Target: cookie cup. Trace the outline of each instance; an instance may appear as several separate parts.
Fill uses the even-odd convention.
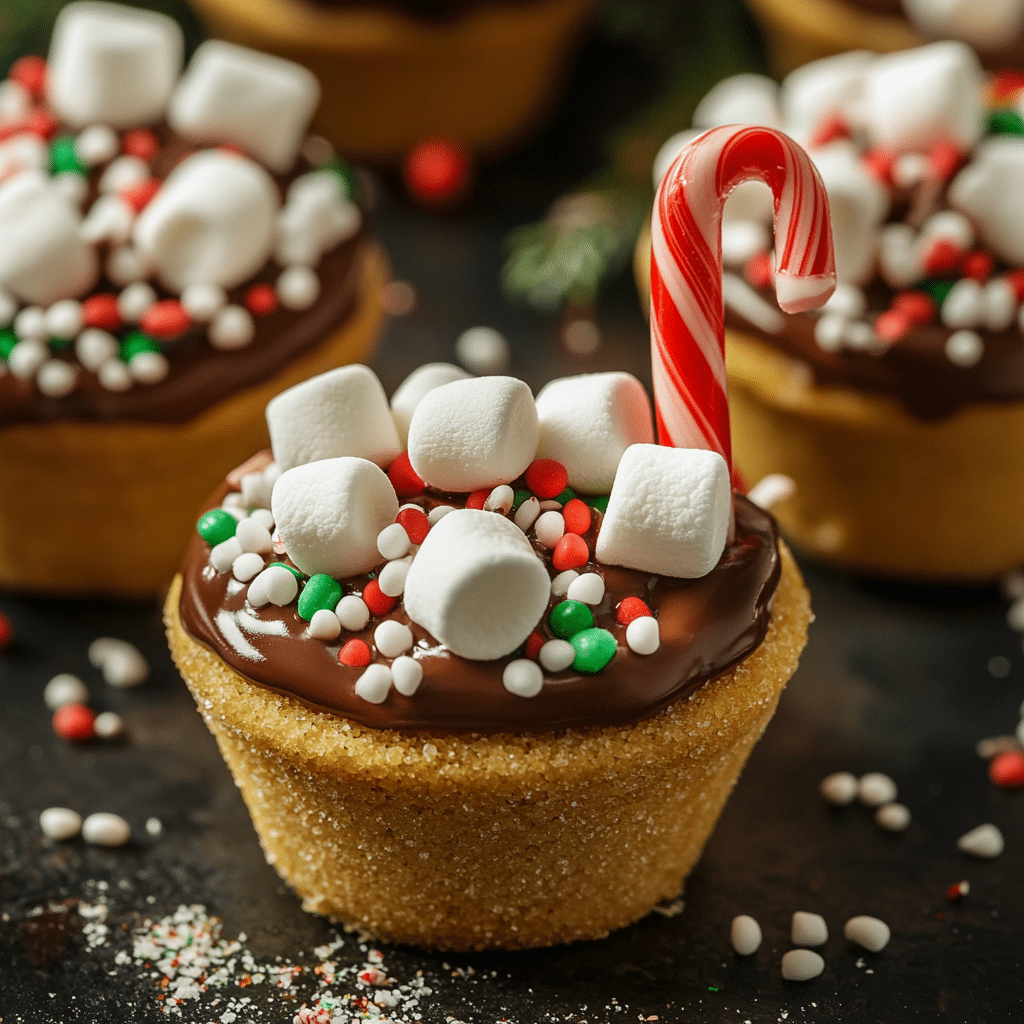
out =
[[[815,557],[855,571],[914,580],[961,583],[981,583],[1024,563],[1024,524],[1019,511],[1024,503],[1024,402],[976,404],[936,423],[915,419],[893,399],[842,387],[821,387],[813,383],[808,367],[755,336],[730,329],[727,333],[727,361],[735,463],[745,478],[753,483],[770,473],[784,473],[796,481],[796,493],[771,508],[787,538]]]
[[[367,242],[361,259],[358,297],[349,318],[332,335],[259,386],[233,394],[185,423],[59,421],[15,425],[0,429],[0,587],[21,592],[69,596],[92,595],[139,598],[154,593],[171,580],[194,526],[201,502],[231,469],[268,442],[264,408],[271,397],[302,380],[336,366],[365,358],[374,346],[383,318],[378,293],[388,277],[387,261],[377,243]]]
[[[766,639],[743,663],[651,719],[629,726],[521,735],[461,736],[375,730],[323,713],[249,682],[183,630],[178,613],[181,578],[176,579],[166,601],[165,617],[172,654],[247,803],[266,858],[303,899],[304,907],[393,942],[449,950],[517,949],[599,938],[646,915],[658,901],[679,895],[684,878],[694,866],[753,746],[764,730],[804,646],[810,615],[809,598],[791,554],[782,546],[782,573]]]

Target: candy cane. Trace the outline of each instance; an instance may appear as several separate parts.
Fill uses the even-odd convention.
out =
[[[703,448],[719,452],[731,467],[731,448],[724,349],[724,315],[722,289],[721,215],[726,197],[741,181],[758,177],[767,183],[775,196],[776,296],[783,311],[797,312],[821,305],[836,287],[828,206],[824,187],[807,154],[786,135],[767,127],[730,125],[709,130],[687,145],[664,177],[657,196],[652,221],[651,306],[652,367],[659,442],[670,446]]]

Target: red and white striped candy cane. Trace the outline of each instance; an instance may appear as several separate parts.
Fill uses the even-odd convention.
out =
[[[737,185],[750,178],[760,178],[769,185],[775,197],[776,295],[782,310],[796,312],[820,306],[835,289],[835,272],[826,190],[806,153],[786,135],[768,127],[732,125],[709,130],[685,146],[661,182],[652,216],[651,313],[652,367],[659,442],[666,445],[717,450],[732,468],[724,347],[724,316],[722,286],[721,214],[726,198]]]

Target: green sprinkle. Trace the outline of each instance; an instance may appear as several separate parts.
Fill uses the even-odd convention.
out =
[[[303,573],[295,567],[282,562],[273,562],[267,567],[279,566],[289,571],[300,581],[305,578]]]
[[[716,993],[720,990],[718,986],[708,986],[708,991]]]
[[[56,174],[66,172],[74,172],[84,176],[88,173],[86,168],[78,157],[75,146],[75,137],[67,135],[56,137],[52,143],[50,149],[50,159],[51,173]]]
[[[357,180],[351,168],[343,161],[339,157],[335,157],[324,169],[331,171],[337,175],[341,180],[346,198],[350,200],[354,200],[357,194]]]
[[[920,283],[917,287],[929,294],[940,308],[956,281],[951,280],[927,280]]]
[[[51,337],[48,343],[50,348],[55,351],[62,351],[68,348],[72,345],[74,339],[70,338]]]
[[[556,637],[566,640],[571,640],[574,636],[582,631],[590,629],[594,624],[593,614],[588,606],[582,602],[571,600],[564,600],[553,608],[549,617],[549,625]]]
[[[319,573],[310,577],[306,583],[298,599],[298,615],[305,620],[310,621],[316,612],[324,609],[333,610],[340,600],[342,595],[342,587],[335,579],[326,574]]]
[[[528,490],[514,490],[514,497],[511,509],[512,513],[517,512],[524,502],[528,500],[531,496],[531,492]]]
[[[215,546],[234,536],[237,528],[237,521],[233,515],[224,509],[212,509],[201,516],[197,523],[197,530],[201,537],[211,546]]]
[[[606,511],[610,495],[603,495],[594,497],[587,498],[585,503],[592,508],[596,509],[602,513],[602,516]]]
[[[137,331],[133,331],[127,334],[122,340],[120,346],[120,358],[127,363],[136,355],[142,352],[157,352],[161,350],[159,344],[149,336]]]
[[[578,673],[593,674],[605,668],[615,655],[617,646],[614,636],[607,630],[600,628],[589,628],[576,633],[569,639],[576,652],[573,667]]]
[[[554,500],[558,501],[563,507],[571,500],[577,496],[571,488],[567,486],[560,494],[556,496]]]
[[[0,329],[0,357],[7,361],[13,348],[18,342],[18,338],[11,329]]]
[[[1008,109],[1001,109],[990,112],[988,119],[988,131],[993,134],[1001,134],[1024,135],[1024,119],[1016,110]]]

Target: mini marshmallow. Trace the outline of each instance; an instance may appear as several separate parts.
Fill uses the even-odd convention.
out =
[[[789,74],[782,82],[779,95],[783,123],[787,132],[802,141],[815,131],[825,117],[838,114],[848,121],[855,120],[855,109],[862,92],[865,73],[877,55],[869,51],[857,50],[821,59],[805,64]]]
[[[270,507],[273,486],[279,473],[268,477],[263,471],[244,474],[241,478],[241,501],[243,506],[256,508],[251,517],[255,520],[259,512],[267,513],[270,523],[262,523],[268,530],[272,529],[272,514],[268,511]]]
[[[341,634],[342,626],[335,612],[329,609],[322,608],[314,612],[307,630],[309,637],[331,643]]]
[[[655,653],[660,648],[660,628],[657,620],[651,616],[640,616],[629,623],[626,630],[626,639],[627,645],[634,653],[645,656]]]
[[[222,573],[230,570],[236,558],[242,554],[241,546],[236,537],[233,536],[211,548],[209,562],[217,571]]]
[[[530,698],[538,695],[543,687],[543,673],[540,667],[534,662],[528,659],[518,659],[509,663],[503,671],[502,680],[505,689],[519,697]]]
[[[377,626],[374,632],[374,643],[379,653],[385,658],[394,658],[407,652],[413,646],[413,635],[408,626],[393,619],[386,619]]]
[[[742,73],[727,78],[718,83],[703,97],[693,114],[693,126],[702,130],[735,123],[780,127],[781,121],[779,110],[779,86],[767,76],[751,73]]]
[[[342,457],[321,460],[289,469],[282,474],[274,486],[272,508],[278,531],[292,560],[299,569],[308,575],[325,573],[337,579],[368,571],[380,562],[376,541],[382,529],[393,522],[398,512],[398,501],[393,488],[385,473],[373,463],[361,458]]]
[[[384,391],[376,375],[366,366],[356,364],[339,368],[309,379],[279,394],[267,404],[266,415],[276,463],[284,470],[319,460],[347,456],[368,460],[382,467],[388,466],[400,454],[401,446]]]
[[[975,0],[902,0],[907,15],[922,32],[932,36],[963,39],[980,50],[1000,50],[1011,40],[1016,39],[1024,25],[1024,0],[984,0],[983,4]]]
[[[242,156],[211,150],[195,153],[177,165],[136,220],[133,231],[134,244],[149,258],[165,287],[177,293],[192,284],[215,284],[228,288],[244,282],[264,265],[271,253],[276,215],[279,207],[278,189],[269,174],[258,164]]]
[[[410,696],[414,695],[423,679],[423,667],[415,658],[405,655],[401,655],[392,662],[391,666],[392,680],[395,690],[404,696]]]
[[[118,154],[120,146],[117,135],[107,124],[93,124],[79,134],[75,142],[75,153],[84,164],[91,167],[109,161]]]
[[[514,490],[506,484],[501,484],[494,488],[485,500],[483,507],[485,511],[495,512],[499,514],[506,515],[511,509],[514,499]]]
[[[552,550],[565,533],[565,525],[563,516],[559,511],[551,510],[541,514],[534,524],[534,532],[537,539],[543,546]]]
[[[1024,157],[1024,139],[1016,136],[995,136],[979,146],[973,161],[961,170],[949,186],[948,196],[950,204],[971,218],[981,240],[996,256],[1015,266],[1024,265]]]
[[[247,518],[239,522],[234,536],[238,539],[243,552],[252,552],[260,554],[270,554],[272,546],[272,540],[270,532],[267,528],[251,518]]]
[[[47,100],[61,119],[78,128],[100,123],[118,129],[157,121],[163,113],[181,68],[183,45],[182,31],[171,17],[108,3],[80,2],[66,6],[56,20],[47,62]]]
[[[568,599],[578,601],[588,605],[599,605],[605,596],[605,583],[603,577],[597,573],[591,572],[580,575],[569,584],[566,593]]]
[[[44,142],[36,134],[20,133],[0,143],[0,181],[4,181],[26,170],[36,170],[45,173],[49,168],[49,152]],[[81,175],[74,176],[82,180]]]
[[[238,581],[244,583],[248,582],[263,570],[265,562],[263,556],[252,552],[243,552],[232,563],[232,573]]]
[[[46,340],[47,336],[45,310],[37,306],[29,306],[21,309],[14,318],[13,325],[14,332],[20,340]]]
[[[969,150],[981,138],[985,123],[984,82],[982,69],[973,51],[961,42],[945,41],[878,57],[865,71],[863,98],[864,124],[872,145],[897,151],[926,150],[935,143],[952,141]]]
[[[728,466],[719,454],[698,449],[671,448],[657,445],[637,444],[627,449],[620,463],[596,545],[596,557],[600,562],[685,578],[705,576],[718,562],[724,549],[731,522],[732,498]]]
[[[371,664],[365,670],[357,681],[354,688],[355,694],[370,703],[379,704],[386,700],[392,686],[392,675],[389,667],[382,664]]]
[[[468,379],[471,375],[461,368],[453,364],[442,362],[435,362],[422,365],[415,370],[401,383],[392,396],[390,406],[402,444],[406,442],[410,422],[415,409],[426,394],[436,388],[457,380]]]
[[[539,431],[536,407],[528,385],[517,379],[500,375],[455,381],[429,391],[415,409],[409,426],[408,453],[413,470],[428,484],[443,490],[466,492],[510,482],[523,473],[536,456]]]
[[[555,639],[545,642],[538,653],[538,660],[546,672],[555,673],[567,669],[575,661],[576,652],[572,644],[565,640]]]
[[[279,173],[285,173],[292,167],[320,95],[319,85],[314,75],[299,64],[218,40],[207,40],[198,48],[171,99],[167,115],[170,126],[193,141],[236,144]]]
[[[377,549],[382,557],[389,560],[399,559],[408,554],[411,544],[408,534],[402,524],[396,522],[384,528],[377,538]]]
[[[360,631],[366,627],[370,616],[369,610],[362,598],[358,596],[349,594],[341,598],[335,609],[335,613],[344,629],[354,632]]]
[[[874,953],[880,952],[888,943],[891,937],[891,930],[886,923],[875,917],[863,915],[850,918],[844,925],[844,935],[847,940],[853,942]]]
[[[405,609],[410,619],[420,625],[459,656],[479,660],[491,660],[508,654],[524,642],[545,612],[550,596],[550,581],[546,570],[522,531],[504,517],[473,509],[460,509],[447,515],[429,531],[408,572],[405,589]]]
[[[410,557],[393,560],[388,562],[381,571],[378,578],[378,583],[383,594],[390,597],[398,597],[403,593],[410,565],[412,560]]]
[[[139,157],[128,155],[118,157],[110,163],[101,176],[98,185],[99,192],[103,194],[119,193],[150,178],[149,165]]]
[[[556,379],[547,384],[538,395],[536,403],[541,432],[536,457],[554,459],[567,469],[569,486],[584,493],[605,494],[611,489],[621,457],[628,447],[635,444],[651,444],[654,440],[650,403],[642,384],[632,375],[622,372],[606,372]]]
[[[50,187],[47,178],[38,171],[25,171],[0,185],[0,235],[4,240],[0,252],[0,287],[25,302],[48,306],[59,300],[77,297],[88,291],[95,282],[98,270],[95,252],[79,236],[80,216],[78,211]]]
[[[791,942],[798,946],[820,946],[826,944],[828,937],[828,929],[824,918],[818,914],[809,912],[797,911],[792,914],[791,923]]]
[[[331,170],[319,170],[300,176],[288,188],[285,205],[277,217],[277,241],[275,247],[275,258],[281,266],[315,266],[324,254],[355,234],[361,222],[361,215],[358,207],[347,198],[341,178]]]
[[[532,527],[541,514],[540,503],[536,497],[532,495],[524,501],[514,515],[514,523],[518,527],[525,533]]]
[[[757,921],[748,915],[738,915],[731,921],[730,937],[733,948],[737,955],[748,956],[757,951],[762,941],[762,931]]]

